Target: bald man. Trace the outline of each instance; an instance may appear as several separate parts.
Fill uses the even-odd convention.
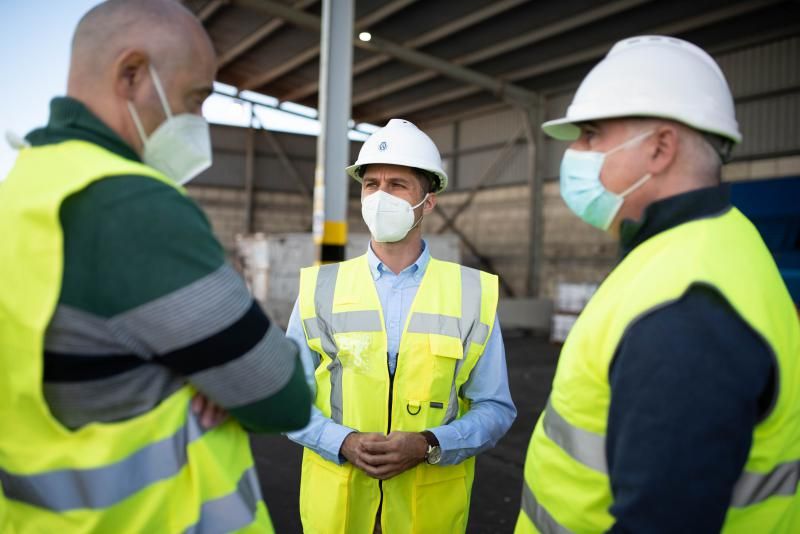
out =
[[[266,317],[226,258],[204,215],[180,186],[211,163],[208,126],[201,116],[201,105],[211,91],[217,63],[213,48],[200,23],[179,3],[167,0],[113,0],[95,7],[80,21],[74,36],[67,95],[52,100],[49,124],[30,133],[12,171],[0,187],[0,362],[0,485],[6,501],[0,504],[0,532],[228,532],[244,528],[249,532],[270,532],[273,527],[261,498],[245,428],[258,432],[288,431],[306,426],[311,401],[295,345]],[[232,417],[216,427],[210,402],[226,410]]]

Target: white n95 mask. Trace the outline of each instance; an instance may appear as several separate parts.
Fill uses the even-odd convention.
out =
[[[200,116],[188,113],[173,116],[159,77],[151,63],[149,69],[156,90],[167,118],[148,138],[132,102],[128,100],[128,107],[144,147],[143,156],[144,163],[160,171],[180,185],[184,185],[212,164],[212,152],[208,122]]]
[[[599,178],[606,157],[616,152],[639,142],[655,132],[650,131],[636,136],[606,152],[582,151],[567,148],[562,159],[560,174],[560,193],[566,204],[576,215],[589,224],[603,230],[608,230],[614,218],[622,206],[625,198],[651,178],[650,174],[641,177],[626,190],[618,194],[607,190]]]
[[[413,206],[405,200],[382,191],[378,191],[367,196],[362,199],[362,216],[370,231],[373,238],[376,242],[396,242],[401,240],[421,221],[422,217],[415,222],[414,210],[426,201],[428,194],[417,205]]]

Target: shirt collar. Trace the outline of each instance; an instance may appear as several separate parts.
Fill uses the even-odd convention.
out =
[[[50,117],[46,126],[32,131],[26,136],[26,140],[34,146],[39,146],[63,142],[70,140],[82,140],[96,144],[120,156],[137,162],[141,161],[137,154],[122,138],[95,115],[79,100],[69,97],[56,97],[50,101]]]
[[[423,277],[430,259],[430,253],[426,241],[422,239],[422,250],[416,261],[402,271],[398,276],[408,273],[412,274],[415,281],[419,282]],[[368,245],[367,255],[370,272],[374,281],[380,279],[383,274],[387,272],[392,273],[377,256],[372,249],[371,242]]]
[[[622,222],[620,228],[620,253],[623,258],[635,248],[655,235],[684,223],[703,218],[716,216],[726,212],[731,207],[730,198],[730,187],[727,183],[720,185],[694,190],[660,200],[650,205],[645,209],[642,219],[638,221],[627,219]]]

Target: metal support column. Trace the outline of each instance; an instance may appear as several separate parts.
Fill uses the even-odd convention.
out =
[[[313,228],[315,242],[318,247],[317,259],[321,264],[344,260],[347,237],[347,210],[349,185],[345,171],[349,157],[348,123],[351,111],[351,83],[354,0],[323,0],[321,31],[319,113],[321,128],[317,148],[317,163],[315,175]]]
[[[523,120],[529,147],[528,154],[530,207],[529,216],[529,237],[527,295],[535,297],[541,296],[541,274],[544,250],[543,241],[543,225],[544,221],[543,207],[544,136],[541,130],[540,126],[544,120],[544,98],[539,95],[535,106],[522,110]]]
[[[251,113],[249,126],[246,132],[245,149],[245,184],[244,191],[245,195],[244,204],[244,233],[249,234],[253,232],[254,226],[254,183],[255,161],[255,132],[253,123],[255,118],[252,105],[250,105]]]

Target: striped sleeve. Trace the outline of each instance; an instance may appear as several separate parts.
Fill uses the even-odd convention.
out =
[[[251,296],[240,276],[227,263],[217,270],[185,287],[112,318],[110,324],[117,337],[149,359],[187,377],[198,389],[226,408],[241,406],[270,396],[282,388],[293,374],[297,351],[296,345],[286,339],[279,327],[273,325]]]
[[[45,378],[54,399],[76,385],[120,380],[122,374],[147,376],[138,367],[159,368],[180,380],[187,380],[210,398],[225,408],[241,407],[273,396],[289,383],[297,362],[297,349],[269,319],[253,299],[239,274],[228,264],[204,214],[192,200],[166,184],[142,176],[121,176],[104,179],[65,201],[60,215],[64,229],[64,275],[57,319],[66,309],[72,312],[67,321],[53,321],[48,336],[48,350],[45,361]],[[116,399],[124,413],[124,399]],[[103,344],[98,344],[98,332],[102,332]],[[151,399],[153,406],[162,399]]]

